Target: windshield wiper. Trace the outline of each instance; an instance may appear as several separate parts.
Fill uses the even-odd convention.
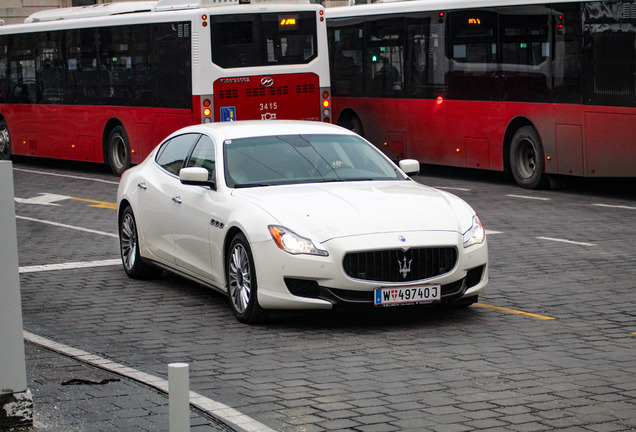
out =
[[[272,186],[272,184],[270,183],[245,183],[241,184],[236,184],[235,183],[234,188],[244,188],[257,187],[261,187]]]

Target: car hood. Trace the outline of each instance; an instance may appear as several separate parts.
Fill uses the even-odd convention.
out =
[[[282,225],[300,235],[322,242],[339,237],[378,233],[420,231],[449,231],[462,232],[468,229],[472,220],[473,210],[460,199],[450,194],[426,187],[413,181],[378,181],[372,182],[318,183],[296,185],[260,187],[233,190],[233,196],[246,200],[268,212]],[[463,231],[461,225],[465,225]]]

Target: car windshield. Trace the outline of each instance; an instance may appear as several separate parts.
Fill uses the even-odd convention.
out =
[[[350,135],[285,135],[283,136],[269,136],[227,140],[224,145],[225,175],[227,185],[232,188],[320,182],[380,180],[401,180],[405,178],[394,165],[373,147],[359,137]]]

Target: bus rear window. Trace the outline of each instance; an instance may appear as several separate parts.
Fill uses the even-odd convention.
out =
[[[305,64],[317,57],[317,36],[315,12],[274,13],[246,15],[219,15],[211,17],[212,55],[213,63],[223,68],[230,68],[263,66],[283,64]]]

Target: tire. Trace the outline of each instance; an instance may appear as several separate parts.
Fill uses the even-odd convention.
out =
[[[260,307],[257,297],[257,284],[254,261],[252,255],[248,242],[243,234],[239,233],[233,239],[230,245],[226,259],[226,274],[229,300],[233,312],[238,320],[243,323],[250,324],[261,322],[266,318],[267,312]]]
[[[537,132],[532,126],[526,126],[519,129],[514,135],[511,143],[510,152],[510,164],[512,175],[519,186],[528,189],[536,189],[545,186],[546,181],[545,170],[545,159],[541,141]]]
[[[138,233],[133,212],[130,206],[125,208],[120,219],[119,228],[120,252],[124,269],[128,276],[134,279],[147,279],[157,277],[162,273],[162,270],[144,262],[140,255]]]
[[[338,123],[341,126],[352,131],[353,132],[363,137],[364,137],[364,133],[361,121],[355,114],[348,114],[340,119]]]
[[[0,160],[11,160],[12,155],[10,138],[8,126],[6,120],[0,120]]]
[[[107,162],[113,173],[120,176],[124,171],[130,167],[131,162],[130,147],[126,132],[123,126],[116,126],[111,132],[108,139],[106,150],[106,156]]]

